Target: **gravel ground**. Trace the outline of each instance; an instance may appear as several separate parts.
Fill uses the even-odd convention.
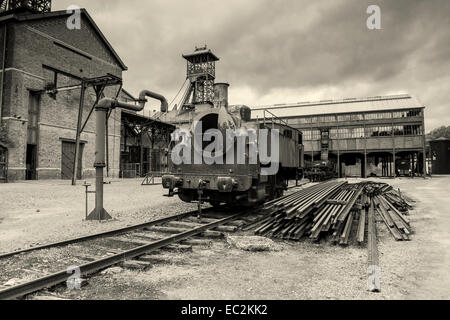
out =
[[[69,291],[60,286],[56,291],[57,295],[71,299],[450,299],[450,293],[450,239],[449,235],[450,219],[448,215],[450,176],[441,176],[430,179],[370,179],[389,183],[416,201],[414,210],[409,213],[414,233],[410,242],[395,242],[382,221],[377,221],[380,256],[381,278],[381,293],[370,293],[366,291],[366,275],[367,249],[353,244],[347,247],[334,246],[326,242],[316,243],[306,240],[297,243],[280,241],[277,246],[282,250],[263,252],[252,252],[239,250],[223,241],[215,241],[211,248],[195,247],[192,253],[171,253],[174,263],[157,263],[150,270],[140,272],[123,269],[107,275],[96,275],[89,279],[89,284],[78,291]],[[153,215],[163,214],[166,207],[177,209],[187,207],[175,199],[161,198],[162,190],[151,187],[140,187],[136,181],[123,181],[106,187],[116,189],[116,197],[107,194],[109,208],[115,207],[114,217],[120,216],[119,221],[103,224],[83,222],[83,203],[79,204],[72,200],[73,205],[65,208],[78,206],[78,210],[70,209],[43,217],[38,213],[27,224],[24,230],[23,223],[36,213],[25,214],[19,207],[9,210],[0,226],[2,248],[6,239],[16,243],[23,237],[30,238],[25,230],[42,241],[54,238],[53,232],[58,231],[63,236],[67,236],[60,228],[74,223],[80,231],[87,233],[93,228],[109,228],[116,224],[125,224],[129,221],[135,223],[135,216],[148,220]],[[51,198],[52,190],[59,190],[49,182],[41,184],[39,188],[34,184],[16,187],[24,192],[32,188],[36,194],[46,185],[45,196]],[[40,199],[35,205],[28,203],[27,210],[43,207],[42,212],[52,211],[52,204]],[[60,187],[59,196],[65,195],[66,202],[72,198],[73,188],[66,186]],[[136,204],[147,198],[151,200],[152,209],[142,205],[140,215],[136,214]],[[55,194],[58,205],[65,204]],[[14,213],[20,216],[15,221]],[[131,196],[124,196],[125,191]],[[121,206],[120,212],[116,205]]]
[[[80,181],[78,186],[71,186],[70,181],[63,181],[59,180],[24,182],[8,184],[0,184],[0,252],[7,252],[46,243],[114,229],[130,225],[144,222],[196,209],[196,205],[183,203],[176,197],[170,198],[162,196],[168,192],[160,185],[152,186],[141,186],[141,180],[130,179],[132,180],[112,180],[111,184],[105,185],[104,207],[114,219],[106,222],[85,221],[85,189]],[[94,209],[94,194],[89,194],[89,210]],[[95,181],[88,181],[93,185]]]

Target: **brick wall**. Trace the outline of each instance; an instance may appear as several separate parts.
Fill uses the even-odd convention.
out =
[[[25,179],[28,108],[29,90],[43,90],[47,84],[53,82],[53,68],[78,77],[91,77],[102,76],[108,73],[122,77],[122,68],[84,17],[81,30],[70,30],[65,27],[66,18],[51,18],[40,20],[14,23],[8,35],[9,40],[3,116],[6,122],[9,136],[15,145],[9,149],[9,181]],[[80,90],[60,92],[54,98],[46,94],[41,95],[40,106],[38,159],[37,172],[39,179],[61,179],[61,165],[62,139],[75,139]],[[121,114],[120,110],[114,110],[109,121],[109,146],[110,172],[112,176],[118,176],[120,155],[120,128]],[[83,178],[94,177],[95,169],[93,168],[95,149],[95,111],[91,117],[81,138],[85,143],[82,161]],[[85,104],[83,111],[83,123],[95,100],[94,89],[90,88],[86,91]],[[59,74],[57,87],[79,83],[77,79]],[[105,88],[105,96],[114,97],[118,87]]]

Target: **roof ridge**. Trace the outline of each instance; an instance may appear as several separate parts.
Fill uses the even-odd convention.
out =
[[[345,103],[361,102],[370,101],[378,101],[400,99],[411,99],[416,98],[408,94],[399,94],[395,95],[377,96],[371,97],[353,98],[333,99],[316,101],[300,102],[296,103],[276,104],[267,105],[261,106],[255,106],[252,110],[258,110],[270,108],[276,109],[277,108],[281,109],[287,107],[305,106],[318,105],[332,104]]]

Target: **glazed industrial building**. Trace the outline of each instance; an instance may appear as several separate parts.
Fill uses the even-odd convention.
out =
[[[378,176],[383,177],[405,175],[410,176],[423,174],[423,164],[425,160],[424,107],[417,98],[408,95],[362,98],[350,98],[342,100],[330,100],[314,102],[303,102],[295,104],[258,107],[253,109],[252,117],[257,121],[264,121],[268,118],[276,116],[290,125],[302,131],[305,156],[305,160],[334,160],[337,175],[341,177],[359,177]]]

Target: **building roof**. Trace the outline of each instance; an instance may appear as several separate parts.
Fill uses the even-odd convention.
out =
[[[350,98],[338,100],[325,100],[314,102],[302,102],[291,104],[281,104],[256,107],[252,108],[252,118],[260,118],[264,117],[264,110],[268,110],[273,113],[278,117],[289,117],[298,116],[296,117],[326,114],[347,113],[394,110],[404,109],[425,108],[416,97],[406,94],[401,95],[360,98]]]
[[[196,48],[196,49],[193,53],[189,54],[185,54],[181,56],[192,63],[192,58],[198,56],[202,55],[207,56],[209,61],[218,61],[219,59],[212,51],[205,46],[204,48]]]
[[[122,113],[122,121],[126,120],[141,124],[151,124],[161,128],[163,127],[171,129],[175,129],[175,126],[171,124],[152,117],[148,117],[137,113],[136,112],[124,109],[121,109]]]
[[[19,21],[27,21],[48,19],[58,17],[69,16],[73,14],[69,11],[69,14],[65,9],[60,11],[56,11],[41,13],[26,13],[18,14],[14,12],[6,12],[0,16],[0,23],[5,22],[12,20]],[[117,53],[101,31],[95,22],[89,14],[86,9],[81,9],[80,11],[82,15],[84,15],[104,44],[109,50],[124,71],[128,69]]]

